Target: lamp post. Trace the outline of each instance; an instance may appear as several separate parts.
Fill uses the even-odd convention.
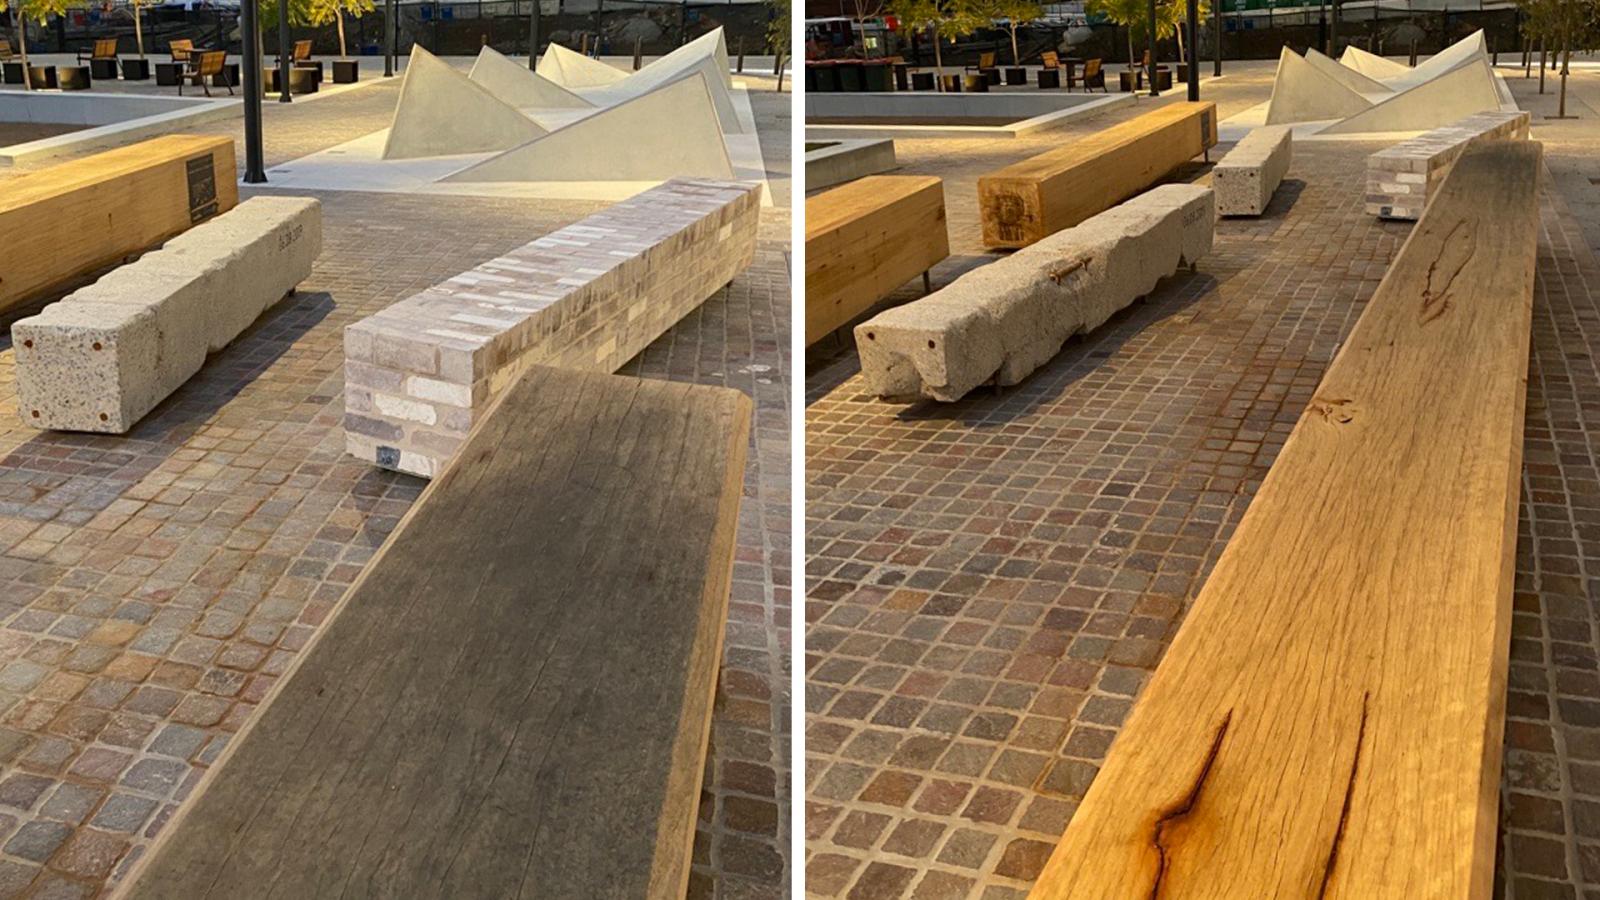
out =
[[[1187,0],[1187,17],[1185,26],[1188,32],[1186,51],[1188,57],[1186,71],[1187,77],[1187,98],[1189,102],[1199,101],[1198,50],[1198,23],[1199,17],[1198,0]]]
[[[244,182],[248,184],[266,183],[261,121],[263,93],[261,83],[263,70],[256,0],[243,0],[240,6],[244,64],[242,83],[244,94],[244,135],[246,166]]]
[[[278,0],[279,36],[279,50],[278,77],[280,88],[279,103],[291,103],[289,84],[291,64],[290,53],[290,34],[288,16],[288,0]]]
[[[1214,45],[1213,64],[1213,77],[1220,77],[1222,73],[1222,50],[1223,32],[1221,16],[1221,10],[1222,0],[1213,0],[1212,6],[1213,16]]]
[[[384,77],[393,77],[395,65],[397,25],[396,21],[397,9],[395,0],[385,0],[385,66]]]
[[[1156,76],[1157,72],[1156,65],[1157,58],[1156,39],[1156,25],[1157,19],[1156,0],[1149,0],[1148,9],[1148,56],[1146,77],[1149,81],[1149,96],[1154,97],[1159,95]]]
[[[529,56],[528,65],[530,70],[535,70],[539,52],[540,34],[541,0],[531,0],[531,5],[529,29]]]

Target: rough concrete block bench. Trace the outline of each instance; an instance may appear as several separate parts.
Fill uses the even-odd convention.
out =
[[[1164,185],[966,274],[931,295],[881,313],[854,329],[866,388],[884,399],[956,401],[978,385],[1014,385],[1055,356],[1069,337],[1096,328],[1121,309],[1153,290],[1159,279],[1195,262],[1211,249],[1215,215],[1214,194],[1208,186]]]
[[[345,329],[347,449],[351,454],[386,468],[432,478],[452,455],[491,401],[528,366],[539,364],[603,372],[615,371],[726,285],[754,259],[761,187],[741,182],[681,179],[667,182],[487,262],[353,324]]]
[[[1528,139],[1530,115],[1527,111],[1491,111],[1476,114],[1381,150],[1369,156],[1367,166],[1366,213],[1387,219],[1416,220],[1420,217],[1430,197],[1435,194],[1458,157],[1475,141],[1498,139]]]
[[[526,370],[440,476],[433,481],[311,640],[124,881],[123,900],[264,900],[268,898],[630,898],[679,900],[685,896],[727,611],[752,403],[736,390],[537,366]]]
[[[926,284],[928,270],[950,254],[942,179],[930,176],[877,176],[866,177],[806,199],[805,334],[807,347],[856,319],[910,280],[922,275]]]
[[[207,354],[222,349],[308,276],[321,248],[320,204],[312,198],[256,197],[191,230],[12,326],[19,410],[25,424],[44,429],[123,433],[202,368]]]
[[[1292,153],[1292,130],[1290,126],[1262,126],[1252,130],[1213,167],[1212,186],[1215,193],[1218,214],[1224,216],[1259,216],[1265,211],[1289,167]]]
[[[7,181],[0,193],[0,247],[5,248],[0,274],[0,311],[27,303],[171,238],[207,218],[233,208],[237,201],[233,139],[225,136],[169,135],[69,161]]]

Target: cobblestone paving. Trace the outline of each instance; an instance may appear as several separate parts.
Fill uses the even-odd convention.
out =
[[[588,203],[324,192],[325,252],[296,297],[271,311],[126,437],[41,433],[18,424],[10,342],[0,339],[0,897],[92,897],[137,857],[318,627],[418,494],[424,481],[375,469],[343,454],[341,328],[355,319],[600,208]],[[788,209],[762,211],[761,237],[754,266],[627,366],[632,374],[734,386],[755,398],[757,409],[740,524],[730,615],[691,882],[694,898],[777,898],[788,878],[789,640]],[[385,124],[394,90],[385,85],[267,115],[268,161],[294,158]],[[788,96],[753,95],[760,128],[787,127]],[[764,134],[765,151],[787,172],[787,142]]]
[[[883,404],[861,393],[852,355],[837,349],[808,358],[806,473],[806,876],[809,895],[860,900],[1023,897],[1087,789],[1127,713],[1350,326],[1377,285],[1410,226],[1375,221],[1360,209],[1364,155],[1379,145],[1303,143],[1266,218],[1219,222],[1214,254],[1055,359],[1020,386],[946,406]],[[1600,612],[1594,601],[1600,546],[1600,473],[1592,440],[1600,378],[1591,349],[1600,339],[1600,265],[1581,221],[1558,194],[1546,191],[1536,299],[1502,821],[1500,896],[1523,898],[1600,898]],[[953,251],[964,255],[935,272],[943,281],[980,260],[970,179],[995,164],[952,155],[943,166],[914,147],[910,165],[947,176]],[[1569,157],[1552,156],[1550,186],[1568,183],[1572,161],[1594,152],[1572,134]]]

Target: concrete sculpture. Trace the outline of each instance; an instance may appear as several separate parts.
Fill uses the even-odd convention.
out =
[[[1396,77],[1410,71],[1407,66],[1371,53],[1353,45],[1349,45],[1341,56],[1339,61],[1342,66],[1352,69],[1367,77],[1381,82],[1385,78]]]
[[[1322,71],[1289,48],[1285,46],[1281,51],[1265,123],[1270,125],[1343,118],[1357,114],[1371,107],[1373,103],[1343,82]]]
[[[601,84],[563,85],[596,106],[608,107],[642,96],[695,72],[705,72],[722,129],[728,133],[742,133],[746,130],[736,114],[731,95],[732,83],[722,29],[718,28],[688,43],[633,73],[617,73],[621,78]],[[549,80],[569,77],[570,50],[557,55],[557,63]],[[588,63],[599,65],[592,60],[584,60]]]
[[[544,127],[418,45],[411,52],[382,158],[387,159],[406,159],[508,150],[548,133]]]
[[[1474,58],[1400,93],[1395,94],[1370,108],[1323,129],[1322,134],[1354,134],[1427,131],[1480,112],[1499,110],[1503,102],[1488,58]]]
[[[568,89],[514,61],[486,45],[481,50],[468,77],[471,81],[480,85],[502,102],[519,109],[592,109],[596,105]]]
[[[629,74],[587,57],[558,44],[551,43],[537,65],[538,72],[560,86],[570,89],[597,87],[616,83],[625,79]]]
[[[931,295],[883,312],[854,329],[866,389],[881,397],[901,400],[925,398],[954,402],[981,384],[1014,385],[1055,356],[1069,337],[1099,327],[1116,312],[1153,290],[1160,278],[1173,274],[1183,264],[1191,265],[1211,249],[1215,214],[1213,190],[1200,185],[1175,184],[1159,186],[1111,209],[970,272]]]

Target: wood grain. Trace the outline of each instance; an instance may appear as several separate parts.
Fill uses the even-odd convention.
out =
[[[932,176],[869,176],[806,199],[806,345],[810,345],[858,317],[881,300],[949,255],[942,180]]]
[[[128,898],[475,897],[681,898],[685,893],[725,617],[752,404],[735,390],[536,367],[506,391],[444,473],[433,481],[254,719],[233,742],[121,893]]]
[[[978,179],[978,193],[984,245],[991,248],[1021,248],[1064,228],[1072,227],[1154,185],[1217,142],[1217,116],[1214,102],[1174,102],[1074,141],[1062,147],[1012,164]]]
[[[197,222],[233,208],[238,201],[233,140],[225,136],[169,135],[77,159],[8,181],[0,195],[0,311],[21,305],[73,280],[166,241]],[[191,204],[191,198],[203,202],[208,183],[215,205]],[[191,192],[191,162],[197,183]]]
[[[1123,729],[1031,894],[1033,900],[1116,898],[1340,898],[1366,900],[1490,897],[1492,886],[1536,241],[1539,143],[1492,141],[1467,151],[1405,243],[1292,433]]]

